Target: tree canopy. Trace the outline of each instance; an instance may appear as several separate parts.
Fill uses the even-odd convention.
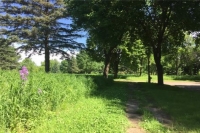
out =
[[[30,1],[22,0],[1,0],[2,5],[0,8],[0,26],[2,27],[0,32],[9,39],[15,39],[16,42],[21,42],[22,45],[19,48],[20,50],[29,51],[40,53],[45,55],[45,71],[48,72],[50,71],[50,53],[56,54],[61,53],[64,57],[69,56],[67,51],[72,51],[77,48],[79,48],[83,45],[73,40],[80,37],[72,27],[68,24],[66,24],[66,20],[67,16],[66,7],[63,0],[28,0]]]

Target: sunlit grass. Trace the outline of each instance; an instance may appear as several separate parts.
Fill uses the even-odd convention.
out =
[[[85,132],[89,133],[100,132],[105,132],[122,133],[126,132],[127,127],[129,124],[124,111],[127,98],[125,88],[125,84],[115,83],[110,79],[105,79],[98,76],[91,76],[62,74],[30,73],[27,81],[23,82],[20,79],[19,73],[16,71],[0,71],[0,115],[0,132],[13,132],[19,133],[24,132],[47,133],[79,133]]]

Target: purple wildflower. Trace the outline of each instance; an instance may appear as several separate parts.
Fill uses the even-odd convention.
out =
[[[27,81],[28,71],[28,70],[24,65],[20,71],[19,70],[21,79],[25,81],[26,79]]]

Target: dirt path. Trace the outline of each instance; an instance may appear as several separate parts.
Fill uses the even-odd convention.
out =
[[[145,133],[144,129],[142,129],[139,125],[140,120],[141,122],[142,116],[136,113],[139,107],[139,103],[134,99],[133,98],[131,94],[135,93],[134,92],[134,89],[138,89],[136,88],[137,86],[133,83],[129,83],[128,86],[129,86],[128,89],[129,99],[126,105],[126,113],[129,120],[131,124],[131,126],[127,131],[127,133]]]
[[[164,83],[168,85],[175,86],[187,89],[194,90],[199,90],[200,92],[200,82],[188,81],[165,81]]]

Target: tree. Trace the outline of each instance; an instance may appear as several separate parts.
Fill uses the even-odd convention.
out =
[[[23,59],[21,63],[20,61],[20,67],[25,66],[26,66],[29,71],[33,72],[37,72],[39,68],[37,67],[34,61],[33,61],[29,58],[25,58],[24,61]]]
[[[19,64],[18,61],[20,57],[19,54],[18,56],[13,46],[9,46],[8,41],[6,39],[0,38],[0,56],[1,54],[0,59],[0,68],[3,69],[12,70],[10,69],[15,69],[17,68]]]
[[[91,42],[90,43],[94,44],[91,49],[94,48],[100,50],[104,59],[104,63],[105,65],[103,74],[106,78],[108,77],[108,73],[110,66],[112,60],[111,59],[113,55],[113,53],[115,57],[119,57],[119,53],[115,51],[117,51],[117,47],[122,44],[122,39],[124,35],[124,33],[128,30],[127,21],[124,21],[124,18],[129,11],[127,8],[128,7],[136,13],[134,15],[138,14],[136,9],[139,9],[138,2],[136,2],[130,6],[130,3],[132,3],[132,1],[126,2],[114,0],[108,1],[101,0],[99,1],[93,0],[89,1],[85,1],[67,0],[68,8],[68,10],[71,16],[76,27],[83,28],[87,30],[90,36],[89,41]],[[115,65],[118,64],[116,58],[112,61],[115,61]]]
[[[77,48],[79,48],[83,45],[74,41],[75,38],[80,37],[80,35],[76,34],[74,29],[68,25],[63,22],[66,17],[67,19],[66,7],[63,0],[41,0],[37,1],[33,0],[1,0],[2,5],[0,8],[0,14],[1,12],[0,18],[2,29],[0,32],[8,38],[15,38],[15,40],[23,44],[18,48],[25,51],[31,51],[41,53],[44,51],[45,59],[45,71],[48,72],[50,71],[50,53],[60,53],[64,56],[69,56],[66,50],[72,51]]]
[[[67,60],[63,60],[62,62],[61,60],[60,70],[61,72],[66,73],[68,72],[68,61]]]
[[[55,60],[50,60],[50,65],[51,63],[50,68],[51,71],[49,72],[56,73],[60,72],[60,62],[58,60],[54,59]]]
[[[91,62],[91,58],[89,56],[86,52],[85,50],[81,50],[79,54],[76,55],[77,63],[80,70],[80,73],[88,73],[88,67]]]
[[[179,16],[182,16],[183,13],[188,14],[189,9],[187,5],[185,5],[189,3],[188,2],[166,1],[158,0],[154,0],[156,1],[147,1],[146,4],[142,10],[143,10],[143,16],[139,19],[138,24],[139,31],[138,34],[145,45],[151,47],[153,52],[153,55],[155,62],[157,70],[158,79],[158,83],[159,85],[163,85],[163,66],[161,62],[161,59],[163,50],[163,46],[166,45],[170,50],[170,45],[168,44],[172,44],[171,46],[180,45],[182,41],[183,43],[184,37],[184,32],[188,27],[189,29],[189,25],[182,20],[180,20]],[[188,18],[186,18],[189,22]]]
[[[103,69],[102,68],[103,65],[101,60],[101,63],[99,60],[98,62],[93,59],[89,56],[88,51],[84,50],[81,50],[79,54],[76,55],[76,59],[77,59],[78,66],[80,70],[79,72],[82,73],[97,73],[102,72]]]
[[[68,72],[71,73],[78,73],[79,71],[79,70],[76,58],[72,56],[69,60],[68,58]]]

